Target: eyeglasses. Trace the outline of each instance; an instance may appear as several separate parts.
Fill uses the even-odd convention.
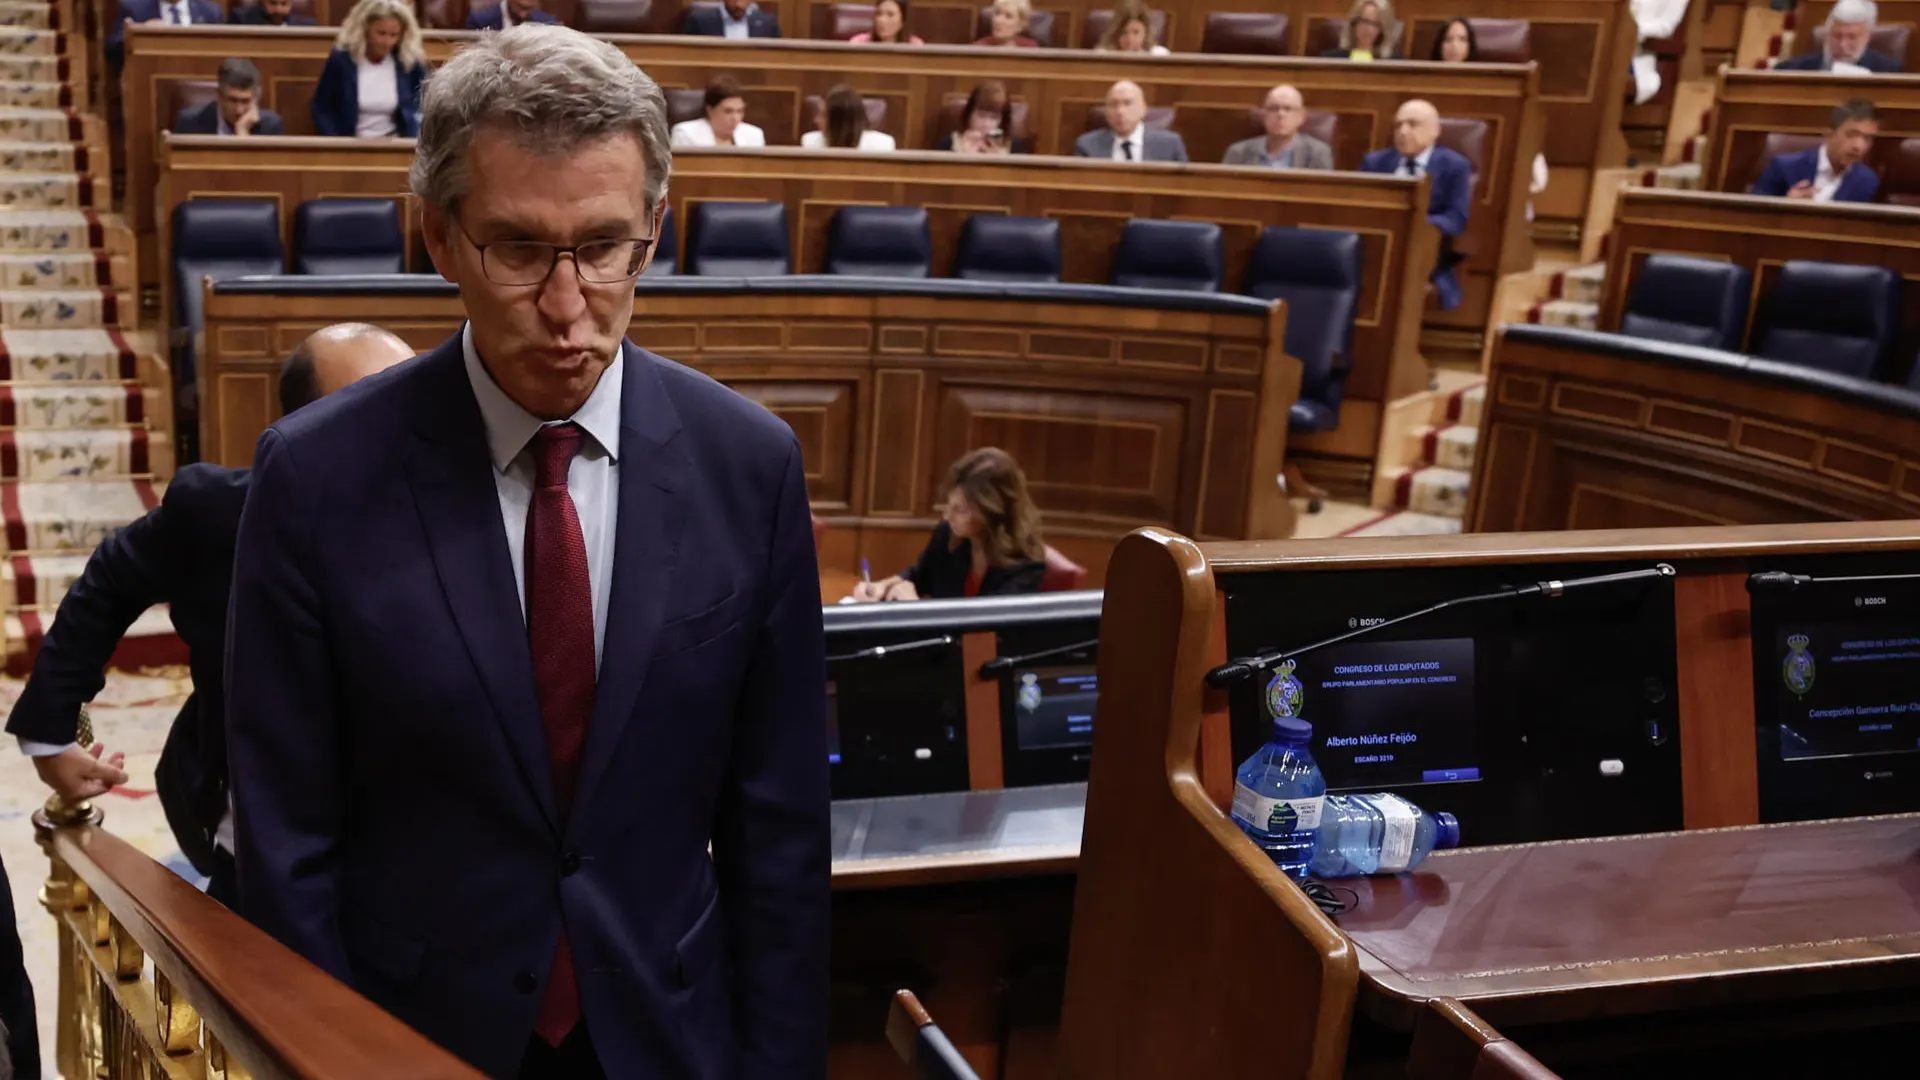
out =
[[[483,272],[489,281],[499,285],[521,287],[541,284],[549,278],[560,255],[569,255],[582,282],[593,284],[616,284],[632,280],[640,273],[649,250],[656,241],[652,238],[601,239],[571,246],[564,246],[544,242],[516,240],[479,244],[457,220],[456,228],[480,252]]]

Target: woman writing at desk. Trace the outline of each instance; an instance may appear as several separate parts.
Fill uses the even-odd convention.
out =
[[[981,448],[965,454],[950,467],[944,485],[947,495],[941,521],[915,565],[897,576],[856,585],[852,596],[858,601],[905,600],[1022,594],[1039,592],[1045,568],[1045,549],[1038,532],[1038,514],[1027,491],[1024,475],[1011,455],[996,448]]]

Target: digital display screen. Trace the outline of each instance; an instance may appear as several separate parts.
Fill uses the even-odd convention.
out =
[[[1920,749],[1920,620],[1853,621],[1800,624],[1784,619],[1776,629],[1770,676],[1777,681],[1773,701],[1780,738],[1780,756],[1788,760],[1901,753]]]
[[[1414,784],[1474,781],[1480,778],[1475,752],[1475,642],[1470,636],[1440,639],[1360,642],[1302,656],[1291,673],[1278,668],[1265,687],[1268,708],[1292,696],[1294,713],[1314,725],[1313,753],[1331,787],[1372,789]]]
[[[1096,665],[1020,668],[1014,673],[1014,704],[1018,747],[1022,750],[1091,746],[1097,694]]]

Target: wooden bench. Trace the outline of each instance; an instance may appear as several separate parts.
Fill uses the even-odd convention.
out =
[[[1112,247],[1126,221],[1134,216],[1216,221],[1225,227],[1227,253],[1225,289],[1237,289],[1261,227],[1288,224],[1356,230],[1363,238],[1365,273],[1339,430],[1292,442],[1310,476],[1352,483],[1372,468],[1384,404],[1425,387],[1428,375],[1418,344],[1427,269],[1433,261],[1438,232],[1425,222],[1423,187],[1403,178],[1316,172],[1275,172],[1218,166],[1122,165],[1065,158],[963,159],[944,154],[900,153],[883,157],[785,149],[760,152],[686,151],[676,154],[670,197],[679,235],[685,239],[689,202],[701,199],[773,200],[787,203],[797,272],[821,272],[826,233],[834,210],[846,204],[885,203],[927,206],[933,234],[935,275],[946,274],[963,220],[974,213],[1054,217],[1062,221],[1065,281],[1102,285],[1108,280]],[[168,143],[160,186],[161,234],[173,206],[191,197],[221,196],[272,199],[280,203],[284,242],[291,248],[294,209],[306,199],[342,195],[404,195],[412,144],[403,141],[186,137]],[[430,270],[417,254],[411,269]]]
[[[1711,191],[1738,193],[1747,191],[1765,167],[1769,135],[1790,134],[1808,136],[1808,146],[1828,133],[1831,108],[1849,99],[1865,98],[1878,108],[1880,132],[1868,161],[1884,165],[1902,141],[1920,134],[1920,75],[1877,75],[1853,77],[1814,72],[1729,70],[1719,75],[1713,124],[1702,176],[1702,187]]]

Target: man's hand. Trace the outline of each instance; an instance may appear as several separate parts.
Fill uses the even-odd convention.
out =
[[[1804,180],[1797,183],[1787,192],[1786,197],[1796,199],[1812,199],[1815,190],[1813,181]]]
[[[247,136],[252,134],[260,119],[259,108],[257,102],[248,107],[247,111],[243,114],[233,126],[236,136]]]
[[[105,744],[96,744],[88,751],[75,746],[58,754],[32,759],[43,783],[68,802],[77,802],[103,795],[115,786],[126,783],[129,777],[123,769],[125,753],[117,753],[104,757]]]

